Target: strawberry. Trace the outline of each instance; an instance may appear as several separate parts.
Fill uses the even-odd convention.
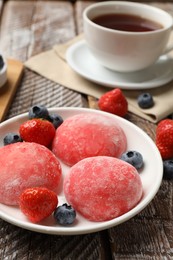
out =
[[[165,160],[173,158],[173,148],[169,148],[165,146],[163,146],[159,144],[157,144],[157,148],[158,148],[160,153],[163,160]]]
[[[159,150],[161,155],[164,160],[169,159],[173,157],[173,120],[171,119],[165,119],[161,121],[160,121],[156,129],[156,145]]]
[[[47,120],[35,118],[30,120],[29,120],[20,125],[19,132],[22,139],[27,142],[34,142],[45,146],[48,147],[51,143],[54,137],[55,133],[55,129],[52,123]]]
[[[42,187],[32,187],[34,188],[29,188],[24,191],[21,195],[20,197],[19,204],[21,210],[28,218],[31,222],[35,223],[39,222],[52,214],[56,208],[58,203],[58,199],[56,193],[46,188]]]
[[[123,117],[127,114],[128,106],[127,100],[126,99],[122,92],[119,88],[117,88],[113,90],[107,92],[101,96],[98,102],[98,106],[100,109],[101,110],[117,115]]]

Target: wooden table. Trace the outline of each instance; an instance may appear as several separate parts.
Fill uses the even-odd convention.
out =
[[[173,259],[173,182],[164,180],[159,191],[151,203],[139,214],[127,222],[108,230],[103,231],[91,234],[74,236],[57,236],[42,234],[25,230],[7,223],[0,219],[0,259],[9,260],[39,259],[43,260],[54,259],[66,260],[87,259],[158,259]],[[0,0],[1,19],[0,46],[5,55],[24,62],[30,57],[44,51],[51,49],[54,44],[66,42],[71,39],[76,35],[82,32],[82,11],[86,7],[93,1],[11,1],[13,0],[6,1]],[[22,113],[28,111],[28,108],[35,104],[43,104],[49,107],[73,106],[78,107],[92,107],[96,108],[96,100],[91,97],[87,97],[46,79],[25,68],[23,77],[9,110],[6,119]],[[128,115],[129,120],[144,130],[154,140],[156,124],[155,125],[130,113]],[[173,3],[164,1],[151,3],[168,11],[173,14]]]

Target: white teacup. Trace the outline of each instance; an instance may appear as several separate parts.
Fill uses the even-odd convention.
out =
[[[132,2],[116,1],[110,1],[106,2],[103,2],[92,4],[83,11],[84,34],[87,44],[94,57],[104,66],[112,70],[123,72],[130,72],[143,69],[155,63],[159,57],[173,49],[173,46],[169,47],[167,46],[170,34],[173,24],[173,20],[170,14],[158,8],[145,4]],[[138,16],[139,19],[146,19],[150,26],[150,28],[153,22],[157,24],[159,27],[152,30],[147,29],[147,31],[128,31],[127,28],[123,29],[110,29],[93,21],[97,16],[117,14],[131,16]],[[113,20],[112,16],[109,20]],[[104,20],[107,18],[100,18]],[[138,28],[139,30],[143,29]]]

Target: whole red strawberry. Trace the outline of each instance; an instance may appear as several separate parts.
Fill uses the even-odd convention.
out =
[[[107,92],[101,96],[98,102],[98,105],[100,109],[101,110],[117,115],[123,117],[127,114],[128,108],[128,103],[125,97],[122,92],[119,88],[117,88],[113,90]]]
[[[29,188],[27,189],[21,194],[19,204],[21,210],[28,218],[31,222],[35,223],[39,222],[52,214],[57,206],[58,202],[58,199],[56,193],[46,188],[42,187],[35,187],[33,188]]]
[[[156,145],[158,148],[163,159],[169,159],[173,157],[173,120],[171,119],[165,119],[161,121],[160,121],[157,127],[156,132]]]
[[[49,147],[52,142],[53,139],[55,134],[55,129],[52,123],[47,120],[35,118],[24,122],[24,123],[20,125],[19,132],[22,139],[27,142],[33,142],[38,143],[47,147]]]

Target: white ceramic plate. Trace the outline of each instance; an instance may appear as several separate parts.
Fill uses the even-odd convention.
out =
[[[162,161],[159,153],[154,143],[146,133],[136,126],[128,121],[124,119],[111,114],[95,110],[84,108],[53,108],[49,109],[50,113],[54,112],[59,114],[65,119],[71,116],[75,115],[79,113],[84,113],[105,114],[113,120],[115,120],[123,129],[127,137],[128,143],[128,150],[131,149],[136,150],[142,153],[145,162],[144,168],[140,174],[142,180],[143,188],[143,196],[139,204],[134,208],[125,214],[109,221],[101,222],[93,222],[89,221],[78,214],[75,222],[72,226],[66,227],[55,224],[53,217],[49,217],[47,220],[43,221],[39,224],[34,224],[28,221],[26,217],[22,214],[18,207],[7,206],[0,203],[0,217],[6,221],[20,227],[30,230],[43,233],[54,234],[58,234],[69,235],[89,233],[98,231],[110,228],[120,224],[128,220],[137,214],[148,205],[148,204],[153,198],[157,192],[160,186],[162,179]],[[21,123],[27,120],[27,114],[23,114],[18,116],[1,123],[0,128],[0,146],[3,146],[3,137],[9,132],[18,132],[19,127]],[[59,200],[59,204],[66,202],[62,190],[58,196]],[[68,170],[68,167],[62,164],[64,176]]]
[[[83,77],[93,82],[97,83],[106,87],[118,87],[122,89],[142,89],[153,88],[161,86],[169,82],[173,79],[173,59],[172,59],[165,55],[160,57],[160,59],[153,65],[143,70],[131,73],[122,73],[113,71],[106,68],[99,64],[90,52],[84,40],[82,40],[69,47],[66,54],[66,58],[69,65],[74,71]]]

